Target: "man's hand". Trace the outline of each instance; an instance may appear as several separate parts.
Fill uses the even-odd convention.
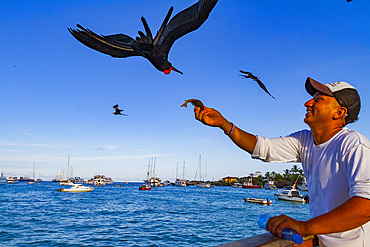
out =
[[[272,234],[276,236],[281,237],[281,231],[286,228],[288,228],[296,231],[300,236],[304,237],[307,233],[306,234],[306,229],[305,222],[303,221],[298,221],[285,215],[279,215],[281,216],[271,217],[269,220],[266,225],[266,230],[270,232]]]
[[[199,107],[194,107],[195,117],[195,118],[203,123],[203,124],[214,127],[220,127],[222,128],[227,122],[227,121],[221,114],[221,113],[214,109],[210,108],[204,107],[204,110],[201,111]]]

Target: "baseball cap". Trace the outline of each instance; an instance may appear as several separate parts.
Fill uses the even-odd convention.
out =
[[[340,106],[348,108],[347,109],[346,124],[352,123],[358,119],[358,115],[360,111],[361,104],[359,95],[357,91],[353,86],[346,82],[340,81],[342,82],[338,82],[323,84],[309,77],[306,80],[305,85],[306,91],[312,96],[318,91],[327,95],[335,97]]]

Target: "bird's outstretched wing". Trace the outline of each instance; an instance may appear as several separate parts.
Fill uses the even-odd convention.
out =
[[[186,9],[182,11],[175,15],[165,27],[162,34],[159,38],[157,45],[158,49],[163,53],[167,55],[174,42],[179,38],[197,29],[205,22],[218,0],[199,0],[198,2]]]
[[[137,52],[132,49],[132,45],[135,45],[135,40],[128,36],[123,34],[119,34],[111,35],[107,36],[99,35],[88,29],[83,28],[81,25],[77,25],[78,29],[76,30],[68,27],[69,32],[79,41],[83,44],[95,50],[114,57],[118,57],[123,58],[131,56],[140,56]]]
[[[256,81],[261,88],[268,94],[273,98],[275,99],[275,97],[271,95],[263,83],[258,79]]]
[[[254,76],[251,72],[248,72],[240,70],[241,73],[246,74],[248,75],[240,75],[246,78],[250,78],[257,82],[260,87],[268,94],[273,98],[275,99],[275,97],[270,94],[266,87],[261,81],[258,77]]]

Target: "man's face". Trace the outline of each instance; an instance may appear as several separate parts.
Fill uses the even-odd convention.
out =
[[[340,106],[334,97],[323,94],[319,93],[321,92],[316,92],[313,98],[305,103],[304,105],[306,108],[306,113],[304,121],[307,124],[312,128],[318,126],[329,123],[333,120],[333,115],[334,113]]]

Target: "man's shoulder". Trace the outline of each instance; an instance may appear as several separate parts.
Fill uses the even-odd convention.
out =
[[[312,139],[312,134],[311,130],[305,129],[298,131],[291,134],[289,136],[295,137],[299,139]]]
[[[340,135],[340,139],[341,139],[343,144],[350,145],[354,146],[363,144],[364,145],[368,147],[370,147],[370,143],[369,139],[360,133],[356,131],[351,130],[347,128],[343,128],[343,129]]]

